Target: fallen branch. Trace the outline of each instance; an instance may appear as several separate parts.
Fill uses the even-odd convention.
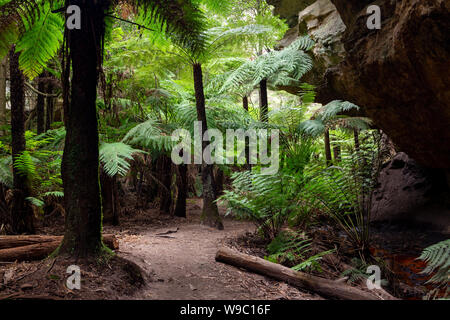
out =
[[[62,240],[63,236],[0,236],[0,245],[4,248],[0,250],[0,261],[30,261],[43,259],[45,258],[58,248]],[[103,235],[103,241],[111,250],[117,250],[119,247],[118,242],[114,235]]]
[[[24,246],[49,242],[55,242],[53,241],[61,242],[63,238],[62,236],[37,235],[19,235],[17,236],[0,236],[0,250]],[[112,249],[118,249],[118,242],[116,238],[113,234],[103,234],[103,241],[106,245]]]
[[[257,257],[241,253],[226,247],[222,247],[216,254],[216,261],[223,262],[238,267],[244,268],[251,271],[283,281],[299,288],[307,290],[328,298],[350,300],[394,300],[397,299],[384,292],[367,292],[343,283],[319,277],[296,271],[278,264],[273,263]]]

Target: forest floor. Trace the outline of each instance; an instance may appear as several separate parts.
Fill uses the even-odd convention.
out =
[[[215,255],[219,246],[226,245],[238,247],[242,251],[261,256],[262,247],[242,248],[240,239],[247,239],[255,230],[255,225],[246,221],[238,221],[224,216],[224,230],[217,230],[200,224],[201,199],[188,199],[187,218],[170,217],[161,213],[156,209],[138,210],[122,219],[119,227],[105,226],[104,233],[114,233],[119,240],[119,249],[115,259],[105,263],[88,263],[49,259],[41,261],[0,264],[0,300],[5,299],[161,299],[176,300],[180,299],[207,300],[259,299],[276,300],[284,299],[315,300],[322,299],[320,296],[299,290],[289,285],[215,261]],[[81,267],[81,290],[70,290],[64,285],[68,276],[66,272],[67,266],[75,263]],[[63,234],[63,222],[48,227],[41,227],[38,233],[58,235]],[[220,208],[221,214],[224,215],[224,209]],[[134,266],[140,266],[140,272]]]
[[[234,220],[230,218],[224,218],[224,230],[220,231],[200,224],[201,200],[197,199],[190,199],[188,203],[188,219],[159,216],[155,217],[156,223],[143,229],[139,227],[134,229],[123,225],[117,228],[107,228],[106,232],[110,233],[114,231],[120,241],[119,255],[134,262],[141,267],[148,276],[149,281],[144,289],[137,292],[135,296],[126,298],[179,300],[184,299],[192,300],[239,299],[267,299],[271,300],[284,299],[321,299],[319,296],[304,292],[283,283],[227,265],[215,261],[215,254],[220,246],[227,245],[242,236],[255,231],[255,226],[250,222]],[[222,215],[224,210],[221,208]]]
[[[216,252],[222,246],[228,246],[247,254],[264,257],[267,245],[255,233],[256,227],[252,222],[236,220],[225,216],[225,208],[219,207],[226,229],[218,230],[200,224],[202,199],[189,199],[187,205],[187,219],[161,214],[157,208],[140,209],[134,206],[133,196],[127,200],[130,205],[125,208],[119,226],[105,225],[104,233],[115,235],[119,241],[119,249],[115,258],[108,261],[83,262],[49,258],[42,261],[5,263],[0,262],[0,299],[113,299],[212,300],[216,299],[319,300],[324,299],[314,293],[303,291],[284,283],[215,261]],[[383,261],[396,276],[389,289],[395,296],[410,299],[420,299],[427,290],[423,283],[429,278],[418,275],[425,265],[416,259],[423,248],[441,239],[445,235],[436,235],[404,225],[382,225],[372,227],[372,237],[374,241],[373,254],[382,257]],[[313,254],[327,250],[340,247],[338,252],[324,256],[321,262],[322,270],[312,272],[318,276],[336,280],[342,278],[343,271],[351,268],[351,257],[343,249],[346,245],[341,233],[325,223],[310,229]],[[38,234],[59,235],[64,234],[64,218],[60,216],[38,227]],[[81,290],[69,290],[66,285],[67,266],[77,264],[81,270]],[[356,285],[364,290],[364,280]]]

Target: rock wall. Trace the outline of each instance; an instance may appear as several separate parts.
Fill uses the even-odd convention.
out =
[[[315,52],[319,64],[305,80],[318,86],[318,102],[326,103],[334,99],[344,99],[357,104],[363,108],[364,114],[372,118],[375,124],[389,135],[400,151],[404,151],[421,164],[431,168],[443,168],[450,179],[450,75],[450,0],[377,0],[332,0],[345,27],[345,32],[336,18],[330,18],[336,15],[328,10],[330,1],[317,1],[311,6],[307,8],[308,2],[297,0],[296,2],[303,11],[299,13],[299,24],[291,29],[287,36],[294,40],[296,35],[306,32],[319,41],[319,47],[326,48],[321,52]],[[365,8],[371,3],[380,5],[382,15],[382,28],[378,30],[369,30],[366,25],[367,19]],[[274,0],[280,6],[288,2],[294,8],[292,1]],[[277,7],[278,12],[288,11],[288,7]],[[327,30],[324,34],[318,30]]]
[[[431,228],[444,233],[450,233],[450,213],[448,191],[445,179],[438,171],[424,168],[418,164],[406,154],[401,152],[394,157],[381,171],[378,181],[378,186],[374,192],[372,199],[371,221],[414,221],[423,224],[425,223],[430,224]]]

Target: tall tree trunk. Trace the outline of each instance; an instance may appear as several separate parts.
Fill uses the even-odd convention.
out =
[[[36,106],[37,126],[37,133],[38,135],[43,133],[44,132],[44,128],[45,106],[45,98],[42,94],[37,94]],[[46,76],[46,72],[43,72],[38,78],[38,91],[43,93],[46,91],[44,79]]]
[[[354,140],[355,150],[358,151],[360,150],[359,133],[359,130],[358,129],[354,129]]]
[[[100,61],[100,49],[102,41],[104,21],[104,10],[97,3],[86,0],[70,0],[71,5],[78,5],[83,8],[81,16],[81,29],[67,30],[72,68],[71,98],[64,111],[66,134],[65,145],[62,164],[62,173],[66,216],[65,223],[65,234],[59,253],[80,257],[99,256],[104,250],[101,233],[102,229],[102,211],[99,180],[99,142],[96,103],[97,91],[98,69]]]
[[[217,188],[217,196],[221,196],[223,194],[224,184],[224,172],[218,167],[217,166],[216,171],[215,180],[217,185],[216,190]]]
[[[242,98],[243,104],[243,106],[244,110],[248,111],[249,109],[249,103],[248,98],[249,97],[245,96]]]
[[[326,162],[327,166],[330,166],[332,163],[332,158],[330,142],[330,138],[329,129],[326,129],[325,131],[324,138],[325,150]]]
[[[12,155],[13,163],[15,165],[17,157],[21,155],[26,148],[25,131],[24,125],[25,121],[24,109],[25,105],[24,77],[19,68],[19,54],[15,52],[15,46],[13,46],[10,52],[10,71],[11,111]],[[11,228],[14,233],[34,233],[33,216],[32,208],[26,199],[30,194],[28,179],[26,176],[19,174],[17,168],[13,165],[13,194],[11,206]]]
[[[217,205],[215,202],[217,195],[213,172],[213,165],[207,164],[203,162],[202,167],[203,201],[203,208],[201,218],[202,222],[212,227],[215,227],[222,231],[223,228],[223,224],[220,217]],[[195,92],[197,115],[198,119],[202,124],[202,135],[204,135],[207,130],[207,124],[203,83],[203,77],[201,64],[197,63],[193,65],[193,72]],[[207,141],[203,141],[202,146],[203,151],[207,145]]]
[[[172,202],[171,188],[172,176],[171,171],[172,163],[170,158],[165,155],[161,155],[158,159],[157,169],[159,173],[159,179],[161,183],[162,183],[164,187],[159,187],[160,209],[159,207],[160,213],[168,214],[170,213],[170,209]]]
[[[250,157],[249,138],[247,137],[245,137],[245,150],[246,164],[246,168],[249,170],[251,170]],[[249,103],[248,98],[249,97],[245,96],[243,98],[243,107],[247,112],[249,109]]]
[[[339,145],[335,145],[333,148],[334,161],[339,162],[341,158],[340,157],[341,151],[341,147]]]
[[[7,56],[1,61],[0,62],[0,125],[2,126],[7,124],[6,113],[6,101],[7,103],[6,94],[6,88],[7,66]],[[3,134],[6,134],[6,130],[2,130]]]
[[[186,218],[186,210],[187,190],[188,186],[187,179],[187,165],[185,164],[181,164],[177,166],[177,197],[176,204],[174,212],[174,215],[178,217],[182,217]]]
[[[48,96],[46,99],[46,106],[45,127],[45,131],[51,130],[51,126],[53,122],[54,106],[55,98]],[[47,93],[52,95],[54,87],[53,81],[53,78],[52,76],[49,82],[48,80],[47,89]]]
[[[115,176],[111,177],[104,172],[104,170],[101,170],[100,177],[101,186],[103,217],[103,223],[110,223],[115,226],[119,225],[119,221],[120,205],[118,194],[118,183]]]
[[[260,82],[259,98],[260,96],[260,121],[264,122],[268,122],[268,97],[267,84],[267,80],[265,79]]]

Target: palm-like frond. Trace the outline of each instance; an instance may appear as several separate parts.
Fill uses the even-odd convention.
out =
[[[55,56],[61,45],[63,38],[63,32],[64,20],[61,15],[52,13],[50,5],[46,3],[43,8],[39,18],[31,24],[26,24],[26,29],[16,46],[16,51],[21,52],[19,59],[19,64],[25,75],[32,79],[39,75],[47,64],[47,62]]]
[[[113,177],[117,175],[125,176],[128,171],[130,167],[130,163],[128,161],[133,159],[132,155],[135,153],[143,153],[143,150],[134,149],[130,146],[124,143],[119,142],[117,143],[104,143],[100,146],[99,151],[99,158],[104,170],[109,176]]]
[[[161,152],[167,151],[171,151],[174,144],[169,134],[165,132],[161,129],[161,123],[157,120],[152,118],[139,124],[129,131],[125,136],[122,141],[130,144],[155,151]]]
[[[262,80],[267,79],[273,86],[288,85],[299,80],[303,76],[312,69],[313,63],[312,59],[306,52],[314,44],[309,37],[301,37],[284,50],[278,51],[272,51],[261,56],[255,60],[246,62],[234,71],[224,83],[222,91],[232,90],[245,84],[250,84],[254,86],[258,85]]]
[[[205,40],[202,33],[206,29],[204,24],[205,18],[198,5],[198,1],[186,0],[128,0],[128,2],[136,8],[138,12],[142,13],[142,17],[147,24],[151,24],[155,22],[160,25],[162,30],[169,34],[174,41],[189,49],[193,52],[197,52],[205,47]],[[114,1],[119,3],[119,0]]]

